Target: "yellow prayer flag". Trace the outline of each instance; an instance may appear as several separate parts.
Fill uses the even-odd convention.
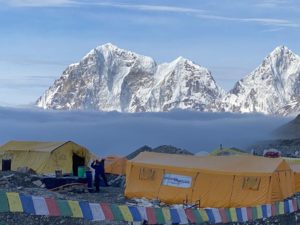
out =
[[[257,211],[257,218],[259,219],[263,218],[262,210],[261,206],[258,206],[256,207]]]
[[[279,202],[279,213],[280,215],[284,214],[284,202]]]
[[[231,208],[229,209],[232,221],[233,222],[237,222],[238,221],[237,217],[236,210],[235,208]]]
[[[133,220],[131,213],[127,205],[120,205],[119,208],[123,216],[124,220],[128,222],[132,222]]]
[[[163,207],[162,210],[162,212],[164,216],[164,218],[166,222],[171,221],[171,217],[169,208],[165,207]]]
[[[202,218],[204,222],[209,221],[208,215],[207,214],[205,210],[200,208],[199,210],[198,208],[201,218]]]
[[[8,192],[7,194],[6,192],[8,200],[10,209],[10,212],[23,212],[23,209],[21,201],[18,193],[12,192]]]
[[[79,204],[78,201],[73,201],[69,200],[68,203],[73,215],[72,217],[81,218],[83,218],[83,215]]]

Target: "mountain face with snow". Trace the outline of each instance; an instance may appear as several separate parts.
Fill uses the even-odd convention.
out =
[[[217,85],[210,72],[205,68],[194,63],[187,59],[180,57],[169,63],[157,64],[152,58],[121,49],[111,44],[105,44],[94,49],[90,52],[78,63],[70,65],[63,73],[61,77],[37,100],[37,106],[46,109],[62,109],[67,110],[80,109],[127,112],[152,112],[169,111],[173,109],[185,109],[209,112],[228,112],[249,113],[253,112],[276,115],[292,115],[300,112],[300,57],[284,46],[277,47],[274,51],[270,53],[256,69],[247,76],[236,83],[233,89],[226,93]]]
[[[275,115],[286,115],[297,114],[300,110],[300,57],[284,46],[278,47],[263,60],[262,64],[247,76],[236,83],[233,89],[228,92],[223,98],[219,109],[224,111],[245,113],[246,112],[256,112]]]
[[[217,111],[216,102],[222,98],[224,91],[217,85],[210,72],[205,68],[195,64],[191,61],[180,57],[171,62],[158,65],[152,58],[121,49],[111,44],[105,44],[94,49],[90,52],[78,63],[70,65],[63,73],[61,77],[37,100],[37,106],[46,109],[63,109],[67,110],[76,109],[82,109],[108,111],[133,112],[141,112],[148,111],[152,112],[167,111],[178,108],[205,111]]]

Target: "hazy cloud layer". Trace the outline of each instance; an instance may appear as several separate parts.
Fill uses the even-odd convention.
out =
[[[72,140],[87,147],[100,155],[115,154],[120,154],[125,155],[144,145],[149,145],[153,147],[166,144],[188,149],[194,152],[205,151],[209,151],[218,147],[220,143],[229,147],[233,146],[243,148],[258,140],[262,140],[271,138],[270,133],[276,128],[286,122],[288,119],[263,116],[264,115],[246,115],[223,113],[204,113],[179,111],[167,113],[151,113],[129,114],[93,112],[62,112],[22,109],[0,108],[0,143],[2,144],[10,140],[28,140],[59,141]]]

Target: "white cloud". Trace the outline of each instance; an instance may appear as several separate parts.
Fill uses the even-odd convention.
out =
[[[5,2],[12,6],[17,7],[46,7],[61,6],[65,6],[75,3],[71,0],[9,0]]]
[[[293,13],[299,12],[300,10],[299,0],[259,0],[257,4],[254,5],[255,7],[267,10],[267,11],[274,10],[278,12],[279,11],[284,11],[282,10]]]
[[[64,66],[68,64],[70,62],[64,62],[57,60],[39,59],[35,58],[31,58],[25,57],[27,58],[17,57],[1,57],[0,55],[0,63],[5,63],[23,65],[35,65],[33,66],[40,65],[57,66]]]
[[[120,4],[111,2],[101,3],[95,3],[95,2],[91,4],[94,4],[100,6],[108,7],[121,8],[135,10],[144,11],[163,12],[182,13],[186,13],[196,17],[208,20],[216,20],[236,22],[241,22],[254,23],[267,26],[288,27],[300,27],[300,25],[291,21],[283,19],[273,18],[255,18],[257,17],[250,18],[246,18],[232,17],[216,15],[206,10],[189,8],[181,7],[175,7],[171,6],[159,5],[129,4]]]
[[[145,11],[150,11],[165,12],[184,13],[203,13],[207,11],[205,10],[195,9],[191,8],[179,7],[163,5],[155,5],[135,4],[121,4],[109,2],[103,3],[98,3],[94,2],[93,4],[100,6],[104,6],[120,8],[124,8],[136,10]]]
[[[300,27],[300,25],[296,23],[292,22],[288,20],[279,19],[265,18],[238,18],[235,20],[243,22],[253,22],[258,23],[264,25],[269,25],[283,27]]]
[[[256,4],[256,6],[266,8],[273,8],[284,5],[284,4],[288,4],[290,2],[286,0],[260,0],[259,3]]]
[[[232,22],[239,22],[254,23],[266,26],[287,27],[293,27],[295,28],[300,27],[300,24],[296,23],[292,21],[283,19],[275,18],[264,18],[256,17],[250,18],[224,16],[211,12],[207,10],[184,7],[171,6],[165,5],[136,4],[125,4],[108,1],[101,2],[97,1],[68,0],[8,0],[9,5],[17,7],[62,7],[87,6],[120,8],[138,11],[161,12],[175,13],[186,14],[203,19],[210,20],[216,20]],[[256,6],[263,7],[280,7],[287,3],[287,1],[281,0],[263,0],[256,4]],[[0,2],[5,2],[2,0],[0,0]]]
[[[197,14],[196,16],[199,18],[205,19],[216,20],[227,21],[236,22],[240,22],[255,23],[263,25],[275,26],[284,27],[300,27],[300,25],[296,23],[292,22],[288,20],[271,18],[254,18],[256,17],[251,18],[247,18],[231,17],[222,16],[206,14]]]
[[[273,28],[264,30],[261,32],[278,32],[283,30],[286,28],[280,27],[276,28]]]

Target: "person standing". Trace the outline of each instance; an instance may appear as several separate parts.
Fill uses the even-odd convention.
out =
[[[94,185],[96,189],[96,192],[99,192],[100,190],[100,175],[101,167],[102,167],[99,161],[100,160],[95,160],[91,163],[91,167],[95,170],[94,181]]]
[[[96,190],[96,192],[99,192],[100,190],[100,176],[103,179],[104,183],[105,186],[109,186],[107,180],[105,173],[105,159],[100,160],[102,161],[97,160],[93,161],[91,165],[91,167],[95,170],[94,183]]]
[[[101,166],[100,171],[100,175],[104,182],[105,187],[106,186],[109,186],[107,180],[105,173],[105,159],[101,159],[100,164],[100,168]]]

